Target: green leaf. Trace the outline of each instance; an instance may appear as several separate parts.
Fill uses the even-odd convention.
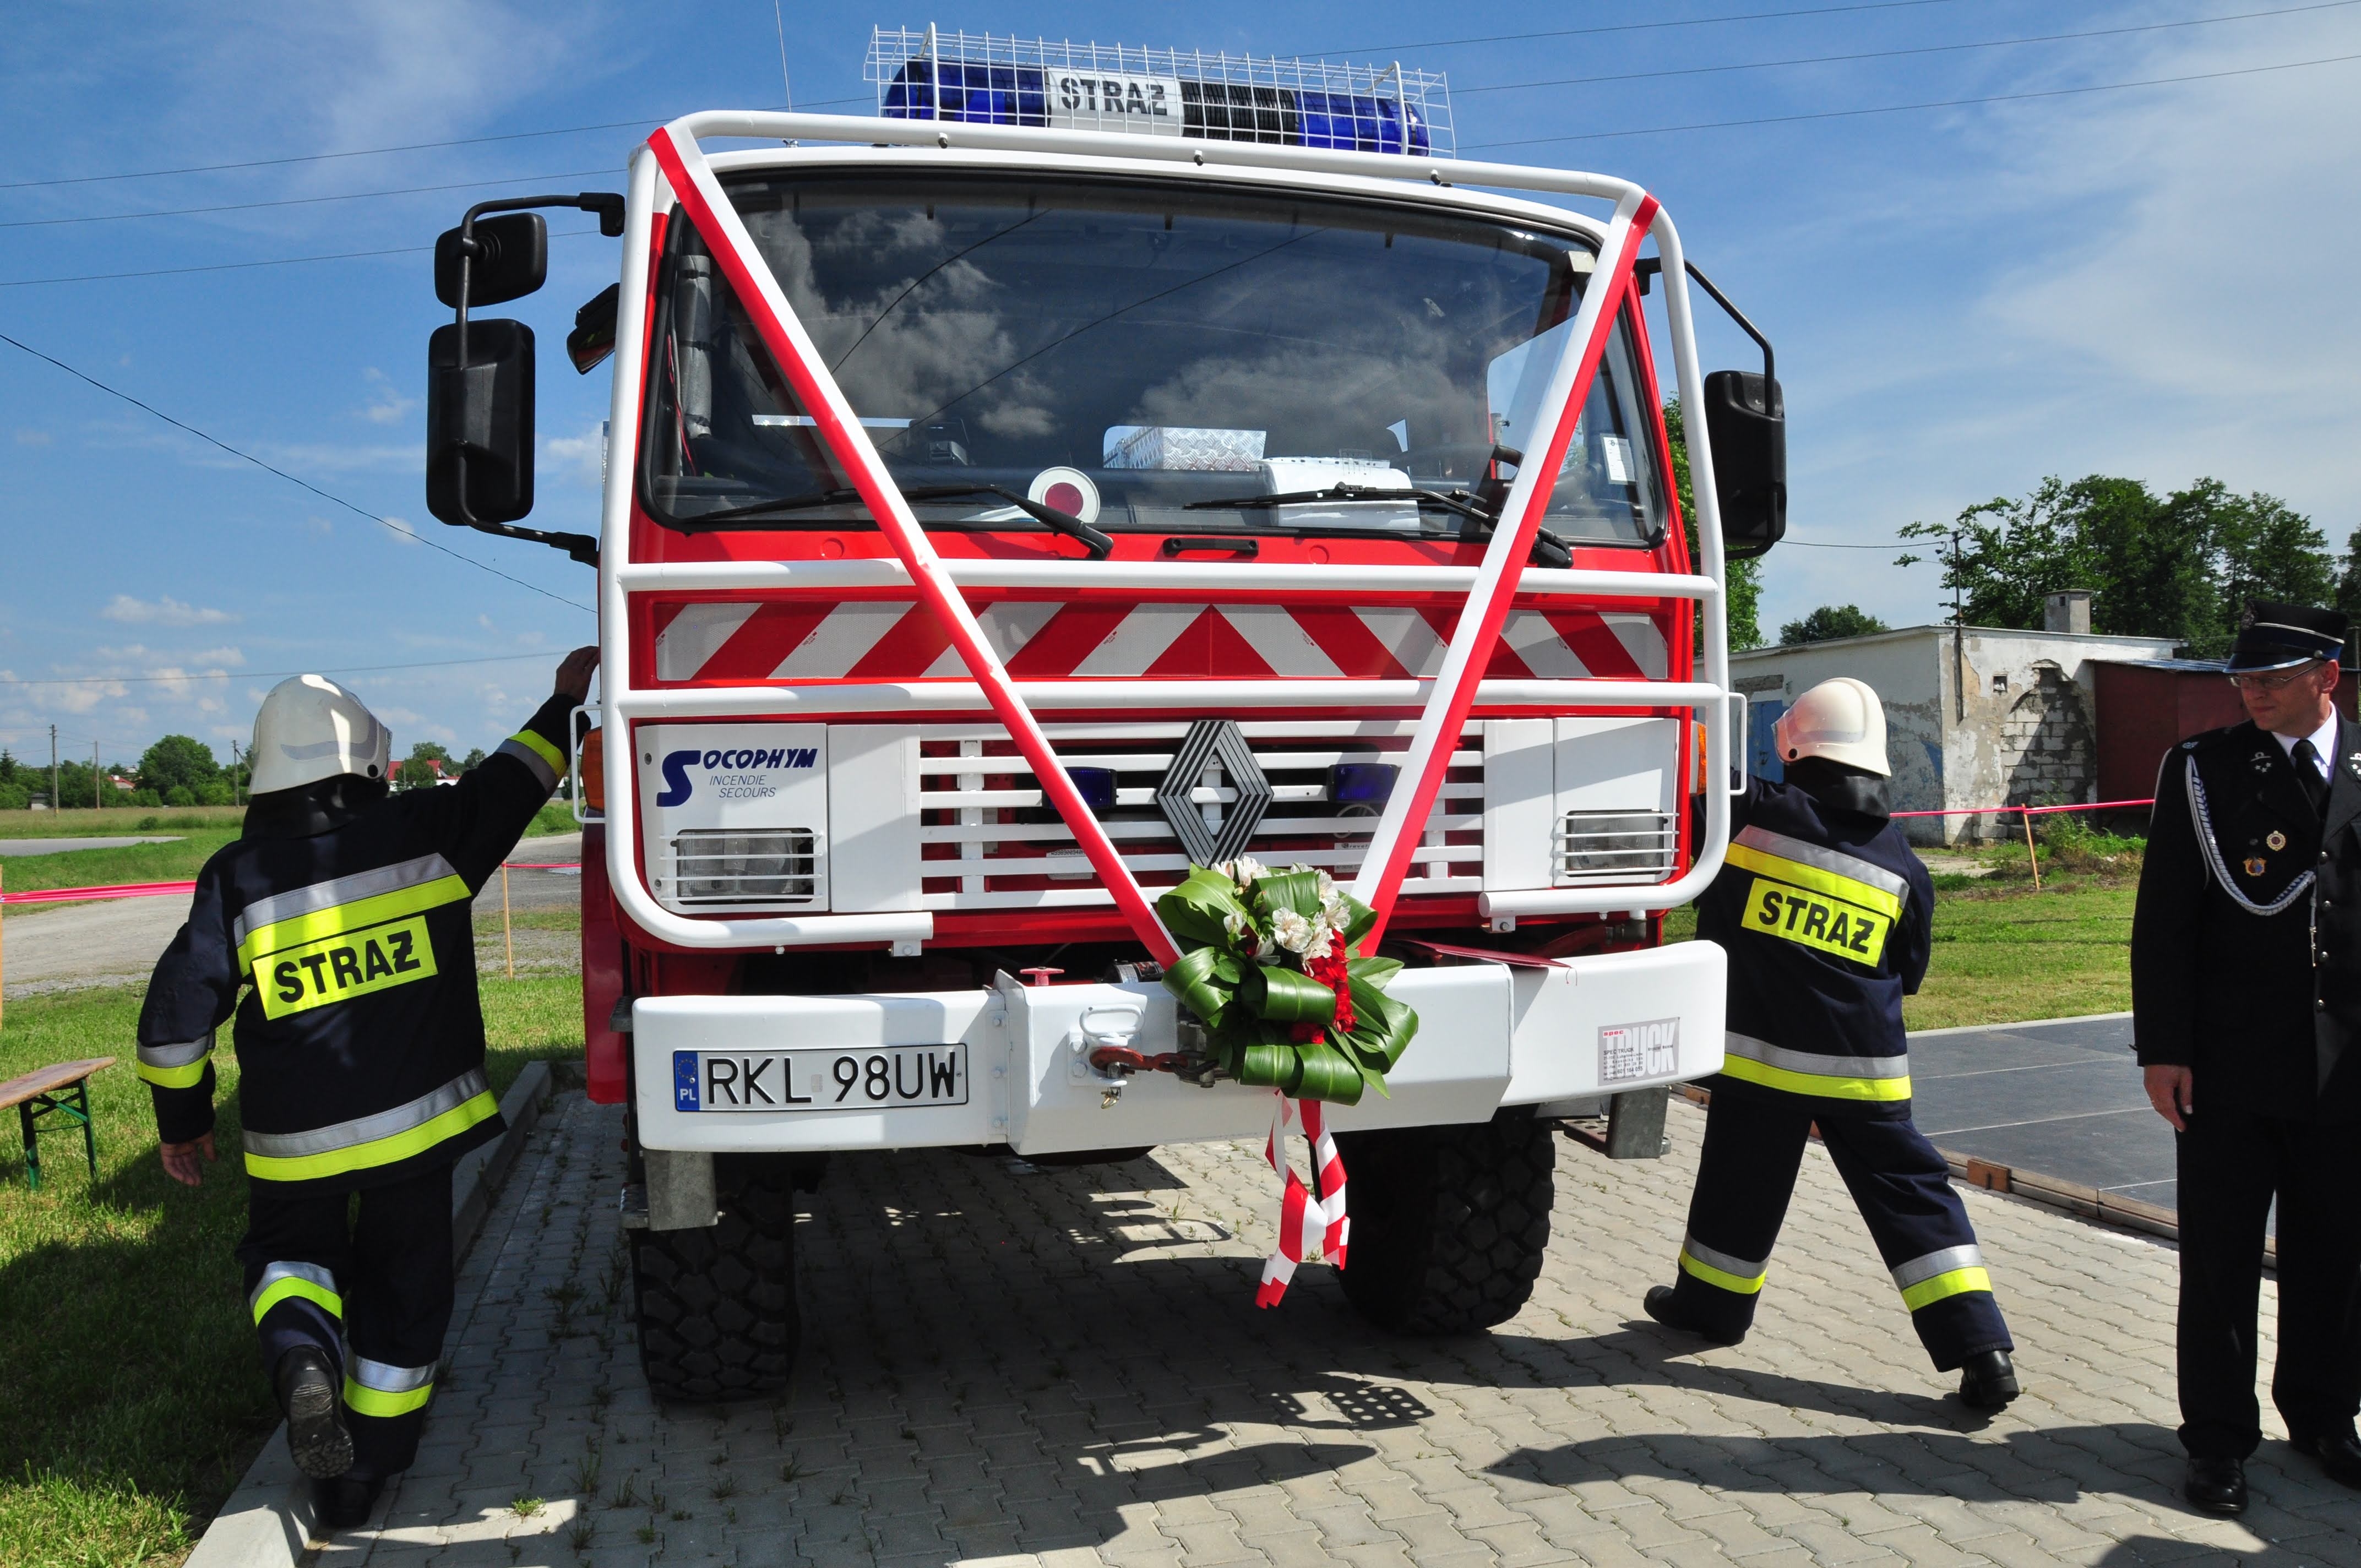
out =
[[[1359,1102],[1366,1076],[1357,1065],[1323,1041],[1296,1047],[1300,1058],[1298,1098],[1350,1105]]]
[[[1362,981],[1374,988],[1382,991],[1404,966],[1400,959],[1377,957],[1367,957],[1350,959],[1346,967],[1351,981]]]
[[[1326,1025],[1335,1016],[1336,994],[1327,986],[1295,970],[1259,964],[1247,969],[1238,989],[1239,999],[1260,1018],[1281,1024],[1310,1023]]]
[[[1348,948],[1362,938],[1375,925],[1377,916],[1373,908],[1340,888],[1339,893],[1348,919],[1341,934]]]
[[[1307,919],[1316,919],[1320,910],[1318,872],[1307,870],[1268,873],[1255,883],[1253,893],[1257,904],[1266,914],[1265,920],[1283,907]]]
[[[1223,1025],[1242,981],[1245,967],[1235,956],[1213,946],[1197,947],[1180,957],[1162,976],[1161,984],[1209,1026]]]
[[[1224,922],[1232,915],[1252,922],[1254,914],[1240,898],[1234,883],[1215,871],[1193,866],[1185,881],[1157,898],[1157,914],[1175,938],[1183,943],[1217,945],[1225,948],[1234,945]]]

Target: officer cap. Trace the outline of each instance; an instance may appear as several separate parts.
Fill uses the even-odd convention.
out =
[[[2264,671],[2291,668],[2315,660],[2341,659],[2349,626],[2348,618],[2337,610],[2265,601],[2249,601],[2227,667],[2232,672]]]

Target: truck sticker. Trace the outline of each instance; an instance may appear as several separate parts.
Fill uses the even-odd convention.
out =
[[[708,773],[708,780],[721,799],[764,799],[775,795],[779,790],[765,775],[770,771],[808,769],[817,765],[818,749],[808,747],[697,750],[694,748],[674,751],[665,756],[661,766],[665,787],[653,800],[658,807],[675,807],[687,803],[696,787],[688,771],[693,767],[725,771]]]
[[[258,994],[266,1017],[274,1019],[433,977],[438,970],[423,915],[334,936],[277,952],[258,964]]]
[[[1743,916],[1746,928],[1842,957],[1872,968],[1878,965],[1893,922],[1889,916],[1822,894],[1758,876],[1748,892]]]
[[[1598,1081],[1602,1084],[1642,1079],[1661,1079],[1674,1076],[1678,1070],[1679,1018],[1671,1018],[1601,1027],[1598,1032]]]

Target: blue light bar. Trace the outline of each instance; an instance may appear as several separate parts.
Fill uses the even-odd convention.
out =
[[[928,29],[875,29],[865,72],[878,87],[881,117],[1104,131],[1421,156],[1451,156],[1454,143],[1446,80],[1442,74],[1386,67],[939,32]]]

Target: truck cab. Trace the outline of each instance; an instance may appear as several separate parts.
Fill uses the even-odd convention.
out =
[[[880,31],[875,118],[709,112],[675,120],[635,151],[620,208],[620,281],[577,317],[574,361],[613,374],[604,505],[596,541],[516,527],[531,506],[531,330],[466,314],[531,271],[533,201],[487,204],[450,236],[459,320],[435,335],[429,501],[445,519],[556,543],[598,563],[603,685],[577,761],[586,833],[582,949],[590,1096],[628,1106],[642,1355],[660,1395],[730,1398],[780,1387],[793,1358],[792,1205],[822,1160],[930,1145],[1060,1161],[1130,1158],[1161,1143],[1255,1136],[1272,1124],[1272,1091],[1138,1067],[1184,1058],[1196,1019],[1156,978],[1175,951],[1147,909],[1197,866],[1308,867],[1383,909],[1382,945],[1418,1032],[1378,1094],[1326,1108],[1356,1199],[1346,1295],[1378,1321],[1417,1331],[1487,1327],[1521,1306],[1545,1238],[1555,1120],[1619,1106],[1637,1127],[1670,1085],[1719,1067],[1723,959],[1709,943],[1661,944],[1662,918],[1719,870],[1742,745],[1725,665],[1724,561],[1773,542],[1784,518],[1776,384],[1768,374],[1699,376],[1678,236],[1652,197],[1624,180],[1453,159],[1444,83],[1422,73],[1001,40]],[[1645,307],[1661,279],[1697,494],[1684,510]],[[1464,1217],[1477,1188],[1543,1218],[1498,1245]]]

